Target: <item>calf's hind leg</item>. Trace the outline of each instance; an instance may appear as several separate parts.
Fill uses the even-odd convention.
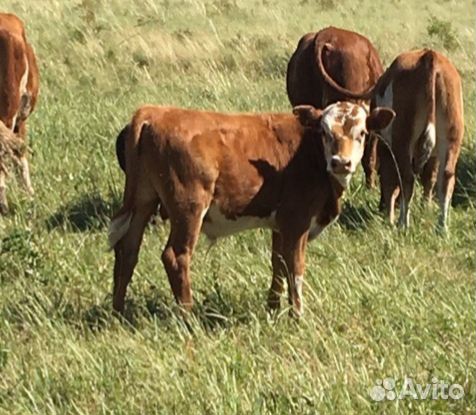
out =
[[[196,204],[180,214],[174,213],[171,217],[171,229],[169,239],[165,249],[162,254],[162,260],[175,298],[178,304],[183,307],[186,311],[190,311],[193,303],[189,268],[194,248],[197,242],[202,223],[205,206],[200,204]]]
[[[138,255],[143,236],[144,230],[150,218],[157,208],[158,203],[158,199],[146,202],[136,206],[131,218],[129,227],[125,235],[116,244],[114,248],[115,253],[114,276],[113,301],[113,309],[122,313],[124,309],[124,303],[127,287],[130,281],[138,259]]]

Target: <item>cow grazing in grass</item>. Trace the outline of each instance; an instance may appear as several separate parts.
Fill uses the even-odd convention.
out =
[[[23,24],[19,18],[12,14],[0,13],[0,213],[6,213],[8,209],[6,194],[7,157],[11,156],[20,166],[25,187],[29,193],[33,195],[27,158],[26,131],[26,119],[33,110],[36,104],[39,86],[39,76],[35,57],[32,47],[27,41]]]
[[[293,106],[307,104],[322,109],[334,102],[349,99],[337,90],[328,82],[329,76],[345,88],[355,92],[365,91],[374,85],[383,72],[383,68],[377,51],[368,39],[357,33],[332,27],[328,27],[316,33],[308,33],[301,38],[296,49],[289,62],[287,70],[287,91],[290,102]],[[366,182],[369,187],[374,187],[376,166],[376,138],[372,134],[368,138],[362,162],[366,178]],[[369,102],[361,101],[367,105]]]
[[[464,134],[464,120],[461,79],[454,65],[442,54],[428,49],[421,49],[402,53],[393,62],[375,86],[365,93],[365,98],[372,98],[374,105],[384,105],[393,109],[396,113],[396,118],[391,127],[382,131],[382,136],[392,149],[401,178],[401,183],[391,155],[385,148],[381,147],[380,177],[382,198],[387,210],[390,222],[394,222],[396,200],[400,198],[400,211],[399,224],[406,227],[409,225],[409,210],[414,188],[415,176],[420,175],[423,183],[425,199],[430,200],[436,183],[440,208],[438,229],[446,233],[448,212],[454,188],[456,167]],[[362,95],[341,88],[340,92],[354,98],[362,98]]]
[[[305,251],[308,239],[316,236],[339,215],[341,198],[363,154],[367,131],[384,129],[395,116],[390,109],[377,108],[369,115],[364,107],[356,104],[338,102],[321,111],[311,106],[298,106],[289,114],[268,113],[260,114],[227,114],[146,105],[136,112],[125,133],[125,158],[126,178],[123,205],[110,224],[109,241],[115,252],[113,306],[115,310],[122,312],[127,287],[136,264],[145,226],[160,202],[169,216],[171,225],[170,235],[162,259],[176,301],[188,311],[193,304],[189,268],[191,258],[200,230],[212,239],[252,228],[269,228],[273,230],[272,257],[273,276],[268,302],[271,309],[277,309],[286,277],[288,281],[289,300],[296,315],[302,314],[302,290],[305,261]]]

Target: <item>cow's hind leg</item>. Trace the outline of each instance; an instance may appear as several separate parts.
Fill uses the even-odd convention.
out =
[[[192,254],[198,238],[202,223],[203,216],[207,206],[204,204],[194,204],[185,210],[170,209],[171,229],[169,239],[162,255],[162,260],[175,298],[178,304],[183,307],[186,311],[190,311],[193,303],[192,296],[191,283],[189,271]]]
[[[455,176],[456,166],[459,154],[460,143],[456,140],[450,142],[445,151],[440,157],[440,164],[437,183],[440,212],[437,229],[441,233],[447,233],[447,225],[449,209],[454,189],[455,181]]]
[[[410,223],[410,205],[413,194],[415,178],[409,153],[407,149],[405,149],[400,153],[396,153],[396,158],[399,169],[401,180],[400,209],[400,214],[398,223],[399,227],[408,228]]]
[[[122,313],[124,309],[124,304],[127,287],[130,281],[138,259],[138,255],[145,227],[153,213],[157,210],[158,198],[147,202],[137,203],[135,207],[126,234],[114,245],[115,254],[114,277],[113,300],[113,309]]]
[[[384,144],[380,143],[379,146],[379,165],[380,185],[381,193],[379,207],[381,211],[385,210],[387,214],[390,223],[393,224],[395,220],[395,207],[397,199],[400,193],[400,189],[397,171],[395,161],[389,150]]]
[[[437,181],[438,165],[438,159],[436,156],[432,156],[427,162],[424,167],[420,175],[420,179],[423,186],[423,199],[425,203],[430,203],[432,199],[433,195],[434,188]]]
[[[400,214],[398,223],[399,227],[408,228],[410,224],[410,205],[413,194],[414,186],[414,178],[413,173],[410,172],[409,174],[402,174],[402,185],[403,185],[401,198],[400,201]]]

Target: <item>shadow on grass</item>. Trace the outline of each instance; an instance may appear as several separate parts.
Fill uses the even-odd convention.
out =
[[[69,202],[63,205],[52,215],[46,221],[46,225],[49,231],[58,228],[69,227],[76,232],[82,232],[90,230],[99,230],[105,228],[110,218],[120,205],[120,201],[118,197],[112,197],[107,201],[97,194],[84,194],[77,199]]]
[[[229,295],[217,284],[204,292],[197,292],[200,296],[195,295],[195,299],[192,314],[192,320],[195,324],[190,325],[186,324],[187,327],[193,331],[193,325],[197,325],[206,331],[213,331],[230,328],[235,326],[249,323],[251,320],[251,307],[246,307],[246,304],[240,303],[240,308],[234,308],[235,298]],[[130,320],[129,316],[149,316],[163,321],[166,325],[178,320],[182,323],[185,321],[180,318],[181,313],[175,303],[171,298],[165,298],[158,296],[151,291],[145,298],[145,311],[143,306],[129,302],[126,307],[126,315],[128,322],[134,325],[134,319]]]
[[[128,298],[126,301],[124,315],[118,315],[113,312],[110,298],[106,299],[100,304],[94,305],[88,309],[80,311],[79,322],[78,317],[63,315],[66,320],[79,327],[85,327],[94,332],[98,332],[108,328],[112,320],[117,318],[132,329],[136,329],[141,325],[141,321],[155,319],[160,321],[160,325],[166,328],[176,324],[182,325],[192,333],[196,326],[208,332],[214,332],[249,323],[253,319],[251,311],[252,307],[242,303],[238,309],[233,308],[235,298],[228,297],[218,286],[211,290],[201,300],[195,301],[189,322],[182,318],[180,310],[172,299],[172,295],[165,297],[151,290],[143,298]]]
[[[358,206],[354,205],[349,202],[345,202],[339,219],[339,224],[343,227],[348,230],[362,230],[367,228],[369,223],[372,219],[376,213],[372,211],[371,207],[362,205]]]

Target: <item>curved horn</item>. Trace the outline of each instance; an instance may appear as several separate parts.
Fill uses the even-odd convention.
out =
[[[322,59],[322,54],[324,49],[327,48],[331,49],[333,45],[323,42],[319,42],[316,34],[315,42],[319,43],[318,44],[317,53],[317,62],[318,68],[322,75],[325,81],[329,86],[347,97],[352,99],[356,99],[369,100],[372,96],[379,82],[378,82],[366,90],[358,93],[354,92],[343,87],[336,82],[328,73],[324,66]]]

